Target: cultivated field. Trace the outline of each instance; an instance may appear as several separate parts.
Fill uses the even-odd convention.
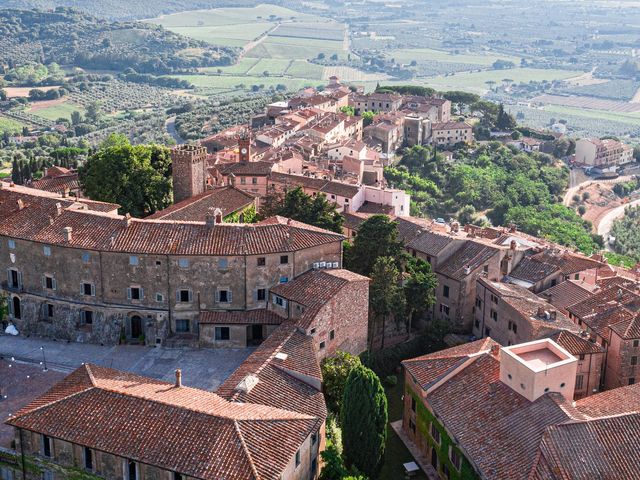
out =
[[[229,93],[262,85],[266,88],[283,84],[289,89],[322,84],[321,80],[328,77],[323,66],[309,61],[323,55],[327,60],[335,55],[342,60],[347,57],[345,37],[346,31],[345,25],[327,18],[303,13],[272,5],[259,5],[253,8],[230,8],[185,12],[160,17],[149,21],[181,34],[216,44],[243,48],[245,52],[237,64],[225,67],[202,68],[203,76],[179,76],[192,82],[198,89],[197,93],[210,94]],[[344,70],[344,79],[355,80],[368,78],[365,74],[354,69]]]
[[[7,98],[12,98],[29,97],[29,92],[35,87],[5,87],[2,89],[6,92]],[[44,86],[42,87],[37,87],[37,89],[42,91],[46,91],[59,88],[59,86]]]
[[[511,61],[515,64],[519,64],[520,59],[507,55],[501,55],[497,53],[488,54],[472,53],[467,53],[455,54],[446,51],[424,48],[418,49],[406,49],[392,50],[388,51],[388,56],[395,59],[398,62],[407,64],[414,60],[419,63],[423,61],[433,61],[447,63],[459,63],[476,65],[481,66],[490,66],[497,60],[502,60]]]
[[[590,97],[576,96],[568,96],[552,95],[544,94],[531,99],[532,102],[551,105],[557,105],[580,108],[602,110],[611,112],[628,113],[640,112],[640,103],[633,103],[602,99]]]
[[[561,80],[579,75],[583,72],[569,70],[547,69],[521,68],[515,68],[506,70],[493,70],[469,73],[460,73],[447,76],[439,76],[425,79],[424,82],[437,89],[444,90],[463,90],[483,94],[489,91],[489,85],[485,82],[490,82],[501,83],[503,79],[510,79],[517,83],[523,82],[527,83],[531,81],[548,81]]]
[[[70,102],[65,102],[63,103],[59,103],[41,108],[32,108],[27,110],[26,113],[32,114],[39,117],[49,120],[54,121],[60,118],[65,118],[70,119],[73,112],[76,111],[84,112],[84,109],[80,106]]]
[[[7,132],[11,134],[13,133],[17,133],[21,132],[24,125],[18,121],[10,118],[5,117],[0,115],[0,134]]]

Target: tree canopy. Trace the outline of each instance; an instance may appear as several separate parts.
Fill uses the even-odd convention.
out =
[[[387,401],[384,390],[377,375],[371,370],[361,365],[351,369],[345,388],[341,413],[342,434],[346,467],[353,466],[371,478],[375,478],[380,471],[384,458],[388,416],[387,407]]]
[[[321,366],[325,398],[329,411],[338,415],[340,412],[345,385],[350,372],[355,367],[361,364],[359,357],[352,355],[348,352],[338,351],[332,356],[326,358],[322,361]]]
[[[384,256],[394,258],[399,268],[403,246],[401,241],[398,238],[398,233],[397,224],[384,215],[374,215],[365,221],[360,225],[352,246],[345,255],[345,260],[346,268],[362,275],[369,276],[378,257]]]
[[[342,225],[344,221],[344,217],[338,212],[335,204],[329,202],[324,194],[319,194],[313,197],[304,193],[301,186],[287,192],[281,204],[269,207],[274,210],[273,213],[279,215],[311,225],[333,231],[338,233],[342,233]],[[274,200],[278,202],[277,193]]]
[[[82,189],[90,199],[121,204],[121,213],[127,213],[138,217],[148,215],[171,205],[171,160],[169,148],[158,145],[140,145],[132,146],[127,138],[121,135],[111,135],[79,170],[79,178]]]

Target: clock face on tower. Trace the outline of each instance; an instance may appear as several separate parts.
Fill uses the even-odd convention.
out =
[[[246,148],[242,148],[241,151],[241,152],[244,156],[247,152],[247,149]]]

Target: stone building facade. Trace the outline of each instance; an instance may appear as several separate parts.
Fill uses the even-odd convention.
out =
[[[193,145],[180,145],[173,148],[171,152],[174,199],[175,203],[203,193],[206,189],[207,177],[207,151],[205,147]]]
[[[136,341],[148,344],[163,344],[175,337],[198,343],[200,312],[207,310],[243,311],[267,307],[267,293],[273,286],[284,283],[313,268],[314,263],[324,262],[341,267],[343,236],[278,217],[256,224],[219,224],[214,217],[204,222],[141,220],[90,210],[51,194],[22,187],[5,187],[0,190],[2,225],[0,229],[0,257],[7,275],[1,289],[9,296],[10,318],[21,333],[74,341],[114,344],[121,340]]]

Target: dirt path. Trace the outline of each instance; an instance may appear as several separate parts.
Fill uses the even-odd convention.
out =
[[[592,185],[598,184],[613,183],[622,183],[630,181],[633,178],[630,176],[621,176],[617,178],[609,180],[590,180],[576,185],[568,189],[564,196],[563,203],[566,206],[570,206],[572,203],[572,197],[576,194],[588,187]]]
[[[243,51],[238,60],[242,59],[248,52],[257,46],[261,43],[267,38],[269,34],[276,30],[279,27],[280,23],[278,23],[271,28],[265,32],[257,39],[253,41],[248,43],[243,47]]]

